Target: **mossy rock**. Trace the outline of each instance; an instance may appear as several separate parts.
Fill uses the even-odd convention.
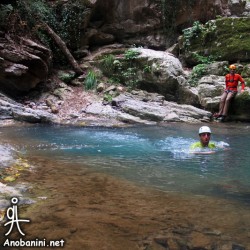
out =
[[[246,78],[244,78],[245,82],[247,87],[250,87],[250,77]]]
[[[244,92],[241,94],[237,95],[234,101],[234,106],[238,109],[234,111],[236,112],[240,112],[245,111],[249,113],[250,107],[250,94],[248,92]]]
[[[232,102],[230,108],[229,113],[229,117],[231,120],[246,121],[250,121],[250,112],[249,114],[250,106],[250,96],[249,92],[245,91],[244,93],[238,94],[237,95]]]
[[[75,77],[75,72],[71,71],[70,72],[66,71],[59,71],[58,74],[58,78],[62,81],[66,83],[68,83],[72,81]]]
[[[183,52],[184,58],[189,62],[193,63],[195,60],[192,55],[196,53],[204,56],[213,55],[216,59],[221,61],[223,60],[231,62],[240,61],[250,61],[250,18],[246,17],[238,18],[234,18],[222,18],[208,22],[204,25],[202,25],[200,31],[195,33],[189,40],[190,45],[184,47]],[[181,41],[185,40],[185,36]]]

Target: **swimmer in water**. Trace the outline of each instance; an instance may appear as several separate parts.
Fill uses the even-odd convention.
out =
[[[190,149],[192,153],[197,153],[208,154],[215,153],[215,151],[213,149],[216,149],[216,144],[212,142],[210,142],[211,136],[211,129],[207,126],[201,126],[199,130],[199,136],[200,140],[197,142],[193,143],[190,147]],[[202,152],[202,149],[207,149],[206,150],[203,150]],[[208,149],[210,149],[212,150],[207,150]]]

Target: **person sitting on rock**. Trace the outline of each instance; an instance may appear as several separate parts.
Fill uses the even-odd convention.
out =
[[[243,92],[245,88],[245,83],[243,79],[240,74],[235,73],[236,69],[236,66],[232,64],[232,65],[229,66],[230,72],[230,73],[225,76],[225,81],[226,87],[221,97],[220,102],[219,108],[219,112],[215,114],[214,115],[215,118],[221,121],[225,121],[226,116],[227,116],[230,103],[233,97],[237,94],[238,90],[238,83],[241,82],[241,92]]]

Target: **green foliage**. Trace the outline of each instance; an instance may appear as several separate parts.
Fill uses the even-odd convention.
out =
[[[68,83],[75,77],[75,73],[72,73],[62,72],[58,74],[59,79],[64,82],[67,83]]]
[[[197,53],[193,53],[194,57],[197,61],[198,63],[205,64],[209,64],[215,61],[215,57],[213,55],[209,56],[204,56],[200,55]]]
[[[110,55],[105,55],[103,59],[101,61],[101,65],[100,65],[103,71],[109,75],[112,73],[115,67],[115,56],[112,54],[108,54]]]
[[[135,64],[135,59],[139,56],[140,52],[137,51],[132,49],[129,49],[125,51],[123,55],[116,56],[112,55],[105,55],[101,60],[101,64],[100,66],[105,74],[109,76],[112,82],[125,84],[127,86],[131,89],[135,88],[137,85],[138,81],[137,72],[137,68]]]
[[[152,68],[151,65],[147,65],[149,64],[145,65],[143,69],[144,73],[151,73],[152,72]]]
[[[0,4],[0,27],[1,27],[5,26],[6,22],[8,18],[8,17],[13,10],[13,8],[11,4],[7,4],[7,5]]]
[[[81,32],[82,24],[86,15],[87,11],[88,11],[86,6],[80,1],[74,0],[75,1],[69,1],[67,4],[59,5],[55,10],[56,21],[53,25],[54,28],[58,33],[63,40],[72,47],[76,49],[78,49],[80,45]]]
[[[212,21],[207,22],[205,25],[201,24],[199,21],[195,21],[193,24],[193,26],[189,28],[183,30],[184,46],[184,48],[188,50],[188,48],[191,44],[192,43],[192,39],[197,38],[199,37],[202,44],[204,44],[207,39],[208,39],[210,34],[216,29],[216,26],[214,22]]]
[[[194,67],[193,68],[192,72],[188,80],[188,82],[190,85],[191,86],[197,86],[197,83],[200,78],[204,75],[206,71],[206,66],[208,65],[203,64],[199,64]]]
[[[55,17],[53,9],[48,5],[46,1],[42,0],[18,0],[17,3],[17,10],[19,14],[21,20],[26,23],[27,27],[28,30],[32,30],[33,35],[37,37],[41,42],[51,49],[54,53],[54,60],[59,61],[58,58],[62,57],[62,53],[58,53],[58,48],[47,34],[42,28],[42,23],[44,22],[46,23],[53,28],[51,24],[56,22],[56,17]]]
[[[191,39],[191,45],[181,51],[188,60],[193,60],[190,56],[190,52],[197,52],[200,54],[204,54],[205,51],[216,56],[220,61],[247,61],[250,49],[250,38],[249,34],[250,30],[250,19],[246,17],[240,17],[236,18],[232,17],[226,17],[218,19],[209,21],[204,26],[205,30],[196,37]],[[184,41],[184,35],[183,38]]]
[[[88,71],[88,73],[84,82],[85,89],[88,90],[94,89],[97,83],[97,78],[96,74],[93,70],[89,70],[91,71]]]
[[[135,50],[128,49],[125,53],[124,56],[127,61],[130,61],[136,59],[139,55],[141,53]]]
[[[139,55],[141,53],[135,50],[127,49],[129,50],[125,51],[124,56],[125,59],[123,64],[121,65],[120,63],[119,67],[122,80],[130,89],[132,89],[136,88],[138,82],[137,71],[136,65],[134,65],[134,61]],[[118,63],[117,64],[118,66]]]
[[[104,94],[103,100],[110,103],[110,101],[111,103],[113,98],[111,94]]]
[[[29,27],[33,27],[40,21],[47,22],[52,20],[53,18],[53,12],[52,10],[47,4],[44,0],[18,0],[17,3],[19,13],[21,18],[26,21]]]
[[[136,64],[135,66],[134,61],[139,55],[141,53],[135,50],[128,49],[124,54],[124,61],[121,61],[121,63],[116,62],[117,67],[119,71],[121,82],[122,82],[131,89],[132,89],[136,88],[138,81]]]
[[[87,8],[82,1],[73,0],[68,2],[62,3],[61,1],[57,1],[52,5],[49,1],[41,0],[17,0],[17,11],[19,15],[21,22],[25,22],[28,26],[26,28],[32,31],[34,35],[53,51],[54,55],[53,56],[54,61],[61,64],[64,64],[66,60],[63,54],[59,50],[57,45],[51,39],[43,29],[43,23],[48,24],[67,45],[69,49],[77,50],[80,46],[81,26],[83,22],[86,15]]]
[[[127,70],[122,71],[122,76],[124,79],[126,85],[131,89],[137,88],[136,87],[138,82],[137,73],[137,69],[134,67],[130,67],[126,69]]]
[[[249,111],[250,103],[250,96],[248,92],[246,91],[242,93],[238,95],[237,95],[234,101],[233,109],[235,109],[237,110],[234,110],[235,113],[239,113],[239,109],[241,113],[242,112],[247,112]],[[234,107],[237,107],[237,109],[236,108]]]
[[[191,39],[198,36],[198,34],[202,32],[204,28],[202,24],[198,21],[195,21],[193,24],[193,26],[189,28],[183,30],[184,43],[184,47],[186,48],[191,45]]]
[[[250,77],[245,77],[247,78],[244,78],[246,86],[249,87],[250,87]]]
[[[202,76],[206,74],[207,66],[213,62],[215,60],[213,56],[211,56],[205,57],[200,55],[196,53],[194,53],[194,56],[199,63],[198,65],[194,66],[191,74],[188,80],[188,82],[190,85],[191,86],[197,86],[197,84],[199,80]]]

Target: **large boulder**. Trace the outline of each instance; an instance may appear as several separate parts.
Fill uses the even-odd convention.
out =
[[[56,123],[58,118],[54,115],[46,111],[42,110],[36,110],[25,106],[20,103],[17,102],[12,99],[1,93],[0,94],[0,120],[11,119],[33,123]]]
[[[48,75],[51,61],[51,52],[45,47],[31,40],[22,38],[23,39],[17,38],[13,39],[6,35],[3,37],[1,37],[0,44],[0,90],[13,96],[14,95],[25,93],[37,86],[37,84],[46,80]]]
[[[134,59],[138,66],[138,70],[137,74],[138,80],[138,87],[145,90],[152,92],[156,92],[164,96],[165,96],[166,100],[173,101],[177,101],[177,92],[179,88],[180,83],[182,83],[181,78],[184,78],[185,76],[182,66],[178,58],[169,53],[162,51],[157,51],[148,49],[136,48],[131,50],[139,52],[138,57]],[[145,70],[146,67],[149,70]]]
[[[123,49],[110,49],[107,51],[104,47],[102,50],[97,53],[95,57],[88,58],[88,60],[95,60],[95,64],[100,68],[105,75],[116,80],[130,88],[137,88],[151,92],[156,92],[164,96],[169,101],[178,101],[179,93],[178,93],[180,86],[186,87],[186,76],[181,63],[177,57],[165,51],[158,51],[150,49],[139,48]]]
[[[248,90],[244,92],[237,95],[236,96],[231,104],[229,111],[229,118],[230,120],[234,120],[248,122],[250,121],[250,112],[249,114],[250,106],[250,91]]]
[[[207,110],[214,112],[218,110],[219,107],[220,97],[225,87],[225,77],[223,76],[209,75],[203,77],[199,80],[197,88],[198,92],[199,99],[202,107],[203,107]]]

